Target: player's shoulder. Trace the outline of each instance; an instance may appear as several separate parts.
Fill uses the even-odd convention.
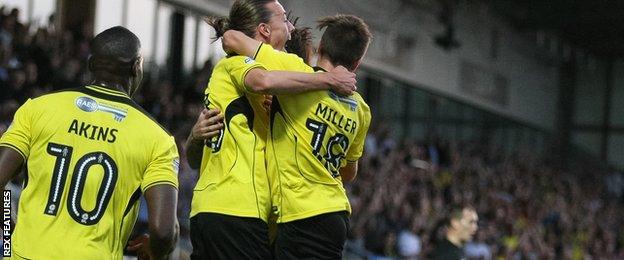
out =
[[[370,109],[369,105],[366,102],[361,95],[357,92],[356,91],[353,95],[354,99],[357,100],[358,103],[367,110],[369,111]]]
[[[370,117],[370,108],[369,106],[363,98],[358,92],[354,92],[354,94],[349,97],[357,103],[358,111],[359,111],[367,117]]]
[[[44,112],[49,110],[49,108],[54,107],[61,104],[67,100],[72,99],[79,93],[77,88],[70,88],[68,89],[63,89],[49,92],[40,96],[30,98],[22,105],[22,109],[25,109],[31,111],[40,111]]]
[[[68,96],[72,96],[75,95],[80,92],[80,88],[69,88],[65,89],[62,89],[49,92],[37,97],[30,98],[30,102],[36,103],[40,103],[59,100],[60,99],[64,99],[68,97]]]
[[[365,111],[369,111],[370,109],[368,105],[363,98],[358,92],[354,92],[352,95],[348,96],[340,96],[330,91],[328,91],[329,94],[332,99],[337,99],[343,102],[352,104],[355,108],[361,108]]]
[[[142,127],[147,134],[150,131],[156,135],[163,136],[172,137],[173,135],[163,126],[148,112],[138,104],[132,100],[129,101],[133,103],[132,108],[137,111],[137,114],[141,116],[142,120],[140,121],[144,122],[143,127]]]
[[[258,62],[254,59],[254,58],[242,55],[230,55],[226,57],[219,61],[215,67],[225,67],[227,68],[232,66],[249,65],[253,64]]]
[[[213,70],[213,74],[210,76],[223,77],[229,77],[233,75],[238,75],[237,73],[243,72],[252,67],[264,67],[264,65],[260,63],[253,58],[241,55],[231,55],[226,57],[219,61]]]

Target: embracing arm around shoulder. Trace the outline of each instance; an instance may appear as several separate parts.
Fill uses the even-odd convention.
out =
[[[334,89],[336,88],[341,89],[340,94],[344,94],[351,95],[356,88],[356,83],[355,74],[347,71],[344,67],[340,66],[329,72],[325,73],[310,73],[283,71],[269,71],[259,68],[255,68],[249,71],[245,77],[245,85],[253,92],[257,93],[277,95],[282,94],[294,94],[308,91]]]
[[[222,42],[223,48],[226,52],[230,51],[242,55],[249,57],[254,57],[260,46],[263,43],[250,37],[239,31],[235,30],[229,30],[224,33],[222,38]]]

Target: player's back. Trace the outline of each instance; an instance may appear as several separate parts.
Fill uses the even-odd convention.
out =
[[[266,110],[262,106],[263,96],[246,91],[244,85],[244,78],[249,70],[262,66],[249,58],[242,56],[228,56],[220,61],[213,70],[206,93],[206,106],[210,108],[218,108],[224,115],[225,128],[204,147],[201,164],[199,178],[194,191],[190,215],[194,216],[200,213],[215,213],[233,216],[254,218],[267,219],[269,208],[269,191],[263,152],[265,146],[268,117]]]
[[[90,86],[50,94],[27,101],[17,112],[12,125],[0,142],[21,152],[27,160],[27,179],[20,199],[16,227],[13,236],[13,251],[17,256],[32,259],[120,259],[138,213],[138,200],[143,191],[156,184],[168,183],[177,187],[178,154],[174,139],[124,93],[95,86]]]
[[[271,178],[277,179],[278,184],[272,186],[272,195],[274,206],[278,212],[278,223],[293,221],[325,213],[351,210],[340,175],[340,168],[344,167],[348,161],[355,162],[362,154],[364,140],[371,120],[370,109],[359,94],[355,93],[351,96],[340,96],[330,91],[315,91],[294,95],[279,95],[274,99],[271,114],[270,138],[267,150],[269,174]],[[293,156],[279,156],[287,153]]]

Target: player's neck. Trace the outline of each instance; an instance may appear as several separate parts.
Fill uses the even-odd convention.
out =
[[[128,88],[125,86],[128,85],[129,87],[130,83],[129,82],[125,84],[124,83],[109,81],[98,79],[96,78],[91,84],[91,85],[95,85],[109,89],[117,91],[120,91],[124,93],[129,94],[127,90]]]
[[[330,60],[323,57],[322,57],[318,60],[317,65],[317,67],[323,68],[326,71],[330,71],[336,67]]]
[[[460,238],[454,232],[450,231],[449,232],[446,237],[448,241],[452,243],[453,244],[458,247],[462,247],[463,245],[463,244]]]

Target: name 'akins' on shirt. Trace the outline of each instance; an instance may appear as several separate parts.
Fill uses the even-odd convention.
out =
[[[116,134],[118,131],[117,129],[99,126],[83,122],[79,122],[78,120],[74,119],[68,129],[68,133],[72,133],[92,140],[96,140],[105,141],[110,143],[114,143],[117,138]]]

